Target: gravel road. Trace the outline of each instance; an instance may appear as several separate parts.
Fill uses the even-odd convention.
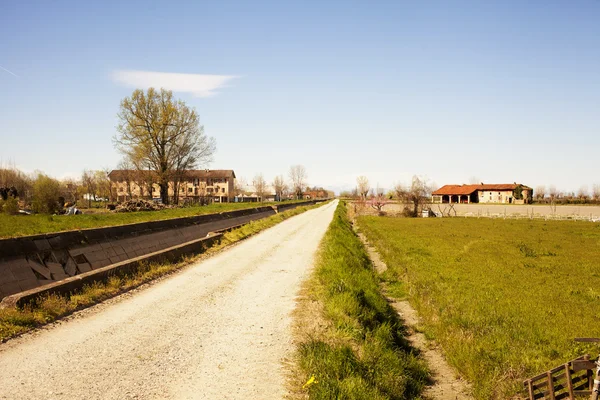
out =
[[[285,372],[282,364],[293,350],[290,328],[291,316],[300,282],[309,274],[317,247],[333,216],[337,201],[287,220],[215,256],[198,263],[173,276],[139,291],[122,296],[78,313],[69,319],[0,345],[0,399],[282,399],[285,394]]]

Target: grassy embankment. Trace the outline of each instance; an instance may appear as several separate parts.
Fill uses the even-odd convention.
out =
[[[215,203],[210,205],[168,209],[156,211],[147,211],[124,213],[112,213],[84,214],[71,216],[61,215],[12,215],[0,214],[0,238],[16,237],[46,233],[121,225],[144,222],[224,212],[248,208],[281,204],[272,202],[260,203]]]
[[[600,315],[593,306],[600,300],[600,225],[587,222],[474,219],[413,219],[370,217],[359,217],[359,226],[382,255],[389,269],[383,277],[396,287],[395,294],[401,296],[403,292],[424,319],[423,326],[425,334],[439,342],[443,348],[449,362],[466,378],[473,383],[475,395],[478,399],[509,398],[522,390],[522,380],[559,365],[586,352],[597,354],[597,348],[574,343],[572,339],[579,336],[600,336]]]
[[[39,299],[33,304],[22,309],[16,308],[0,309],[0,341],[22,333],[70,314],[77,310],[82,309],[137,287],[145,283],[178,270],[201,258],[214,253],[229,245],[275,225],[291,217],[320,206],[324,203],[308,206],[303,206],[282,212],[267,218],[251,222],[241,227],[224,234],[221,243],[210,248],[203,254],[185,257],[177,263],[140,264],[136,273],[122,276],[113,276],[106,282],[96,282],[69,296],[49,295]]]
[[[340,202],[330,226],[321,244],[313,274],[303,289],[307,296],[299,302],[297,313],[303,314],[302,308],[315,308],[310,304],[319,304],[315,311],[311,311],[296,323],[300,326],[308,324],[317,325],[314,331],[307,333],[301,331],[301,342],[298,348],[298,365],[300,372],[296,380],[296,390],[302,394],[298,381],[307,382],[305,389],[311,399],[417,399],[429,375],[422,361],[416,357],[404,338],[404,331],[400,320],[381,293],[377,277],[363,245],[353,231],[344,205]],[[315,320],[325,321],[315,324]]]

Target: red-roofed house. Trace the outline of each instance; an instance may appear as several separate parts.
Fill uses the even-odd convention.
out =
[[[446,185],[437,190],[432,193],[432,203],[462,203],[466,204],[473,203],[493,203],[516,204],[523,204],[530,203],[533,197],[533,191],[530,187],[520,184],[515,183],[511,184],[483,184],[455,185]]]

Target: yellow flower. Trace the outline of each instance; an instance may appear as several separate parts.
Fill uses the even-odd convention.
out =
[[[312,385],[318,383],[318,382],[313,374],[309,379],[303,386],[302,388],[305,389]]]

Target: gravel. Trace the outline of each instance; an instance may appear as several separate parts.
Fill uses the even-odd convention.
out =
[[[215,256],[198,263],[171,277],[137,292],[125,295],[83,311],[43,329],[0,345],[0,398],[13,399],[159,399],[279,399],[285,396],[285,374],[283,363],[293,350],[290,328],[292,311],[300,284],[309,274],[318,245],[332,218],[337,201],[285,221]]]

